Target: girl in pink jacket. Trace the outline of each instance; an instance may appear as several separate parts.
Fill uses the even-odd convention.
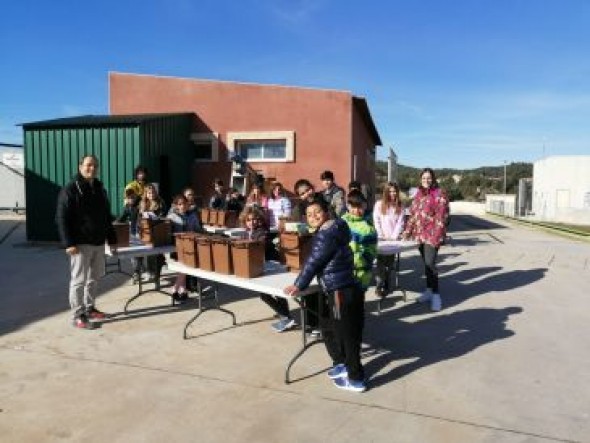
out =
[[[420,178],[421,184],[413,201],[410,210],[410,217],[402,235],[404,239],[412,238],[419,243],[419,250],[425,266],[426,282],[426,290],[416,300],[421,303],[430,302],[432,311],[438,311],[442,308],[442,304],[439,292],[438,273],[435,263],[439,248],[446,236],[446,230],[449,213],[449,200],[446,193],[439,187],[433,170],[426,167],[421,173]]]
[[[401,203],[399,186],[395,183],[388,182],[383,189],[382,199],[376,202],[373,211],[373,219],[379,240],[397,240],[401,235],[404,225],[404,212]],[[389,278],[395,262],[395,255],[383,255],[377,254],[377,267],[375,275],[376,283],[376,294],[382,298],[389,293]]]

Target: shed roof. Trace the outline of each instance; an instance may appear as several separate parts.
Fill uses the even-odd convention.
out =
[[[135,126],[144,123],[164,118],[195,116],[195,113],[158,113],[156,114],[141,114],[119,115],[86,115],[25,123],[21,124],[25,129],[56,128],[93,127],[120,126]]]

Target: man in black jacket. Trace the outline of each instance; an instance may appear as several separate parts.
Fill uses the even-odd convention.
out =
[[[69,288],[69,300],[73,315],[73,326],[85,329],[94,329],[95,325],[90,321],[104,319],[106,315],[95,307],[97,281],[104,273],[104,260],[105,242],[116,244],[115,232],[112,224],[113,220],[107,195],[102,183],[96,178],[98,169],[98,159],[93,155],[84,155],[79,164],[79,171],[74,180],[61,189],[58,199],[56,214],[56,222],[61,240],[70,259],[71,278]]]

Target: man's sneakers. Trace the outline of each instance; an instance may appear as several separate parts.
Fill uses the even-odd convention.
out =
[[[108,314],[105,313],[97,309],[93,306],[89,307],[91,308],[87,308],[86,312],[79,315],[75,317],[72,321],[72,325],[77,328],[82,329],[86,329],[90,330],[95,329],[100,326],[93,321],[100,321],[108,318]]]
[[[86,315],[88,319],[93,320],[103,320],[107,318],[107,314],[101,311],[100,311],[94,307],[90,307],[87,311]]]
[[[432,294],[431,303],[431,310],[436,312],[441,310],[442,308],[442,303],[440,295],[438,293],[434,293]]]
[[[419,303],[426,303],[431,301],[433,296],[432,290],[429,288],[427,288],[421,295],[417,297],[416,301]]]
[[[86,315],[83,314],[79,316],[74,318],[72,323],[74,327],[81,329],[86,329],[91,330],[96,328],[96,325],[92,322],[90,321]]]
[[[346,367],[344,364],[338,364],[334,366],[327,372],[328,377],[333,380],[338,378],[347,377],[348,375]]]
[[[272,324],[271,326],[275,332],[283,332],[294,327],[296,324],[295,320],[289,317],[281,317],[279,321]]]
[[[337,388],[354,392],[361,393],[367,390],[366,385],[363,381],[358,381],[349,379],[348,376],[343,376],[345,377],[334,378],[333,381],[334,384]]]

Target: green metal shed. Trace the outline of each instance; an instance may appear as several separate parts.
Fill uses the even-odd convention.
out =
[[[26,227],[28,241],[54,241],[59,239],[54,219],[59,190],[73,178],[78,171],[79,159],[86,154],[93,154],[99,159],[99,178],[104,184],[110,200],[112,212],[115,216],[121,212],[125,185],[133,179],[134,168],[140,164],[147,167],[149,181],[159,183],[161,194],[168,204],[172,196],[190,183],[191,164],[195,156],[190,136],[196,117],[194,113],[177,113],[173,114],[107,115],[90,115],[34,122],[24,124],[25,178],[27,209]]]

